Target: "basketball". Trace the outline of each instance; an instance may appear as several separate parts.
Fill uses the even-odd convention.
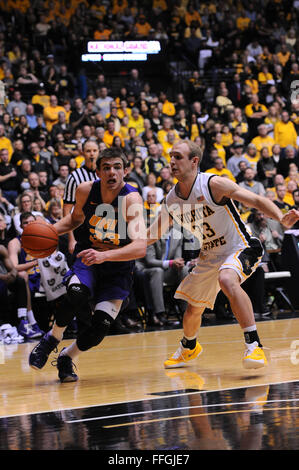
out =
[[[57,231],[51,224],[37,220],[27,225],[24,229],[21,238],[21,244],[23,248],[27,253],[35,258],[44,258],[50,255],[57,249],[58,243],[58,235]]]

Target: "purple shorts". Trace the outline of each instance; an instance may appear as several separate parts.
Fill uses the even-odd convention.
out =
[[[96,303],[111,300],[124,300],[129,296],[133,281],[133,269],[134,263],[127,263],[123,266],[124,263],[105,263],[98,265],[86,266],[81,260],[81,258],[77,258],[73,265],[64,277],[64,282],[66,285],[74,273],[79,278],[80,282],[89,288],[90,292],[91,300]]]

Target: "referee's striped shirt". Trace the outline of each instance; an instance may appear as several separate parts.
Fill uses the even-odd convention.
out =
[[[75,204],[75,193],[77,188],[81,183],[91,181],[98,179],[96,172],[97,171],[89,170],[85,165],[71,172],[67,180],[64,193],[63,202],[67,204]]]

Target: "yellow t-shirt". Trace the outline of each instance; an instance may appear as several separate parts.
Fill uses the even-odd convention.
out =
[[[218,155],[222,160],[225,166],[226,166],[226,156],[225,147],[224,149],[223,145],[220,145],[216,143],[214,143],[213,146],[217,149]]]
[[[136,131],[137,136],[144,132],[144,119],[140,114],[137,120],[132,117],[132,115],[129,119],[128,126],[128,128],[133,127]]]
[[[44,114],[43,112],[45,124],[48,131],[50,133],[52,129],[55,124],[58,123],[58,113],[63,111],[66,115],[66,113],[65,109],[61,106],[57,106],[53,107],[52,106],[48,106],[44,108]]]
[[[236,181],[232,173],[228,169],[224,168],[221,170],[217,170],[216,168],[207,169],[205,173],[211,173],[219,176],[223,176],[227,177],[231,180],[235,182]]]
[[[35,94],[37,95],[33,95],[32,100],[33,101],[31,101],[34,106],[34,104],[38,104],[41,106],[45,108],[45,107],[49,106],[50,102],[50,97],[47,95],[41,95]]]
[[[0,137],[0,150],[5,149],[7,149],[9,154],[9,161],[10,161],[13,151],[13,147],[11,142],[10,139],[4,136],[2,137]]]
[[[260,136],[258,136],[253,139],[252,139],[251,143],[255,145],[257,149],[257,155],[260,156],[261,149],[264,147],[267,147],[269,151],[270,156],[272,156],[272,148],[275,143],[275,141],[270,135],[267,136],[263,138]]]
[[[279,121],[275,124],[274,129],[274,135],[275,143],[279,144],[282,148],[286,147],[287,145],[291,145],[297,148],[297,133],[295,129],[294,125],[290,120],[286,123],[282,122],[283,121]]]
[[[163,103],[162,110],[162,114],[164,114],[168,116],[174,116],[176,112],[174,104],[167,100]]]

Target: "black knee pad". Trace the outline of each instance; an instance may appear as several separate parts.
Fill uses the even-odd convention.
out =
[[[85,351],[101,343],[105,336],[108,334],[110,327],[114,320],[112,317],[105,312],[97,309],[92,317],[91,326],[87,327],[83,332],[78,335],[77,342],[77,346],[81,351]]]
[[[89,288],[83,284],[74,284],[76,283],[68,285],[67,290],[67,296],[70,303],[76,310],[80,310],[88,305],[90,293]]]
[[[58,327],[64,327],[68,326],[68,325],[75,316],[76,314],[73,307],[69,301],[67,294],[62,295],[62,296],[55,300],[54,305],[54,311],[55,321]]]

